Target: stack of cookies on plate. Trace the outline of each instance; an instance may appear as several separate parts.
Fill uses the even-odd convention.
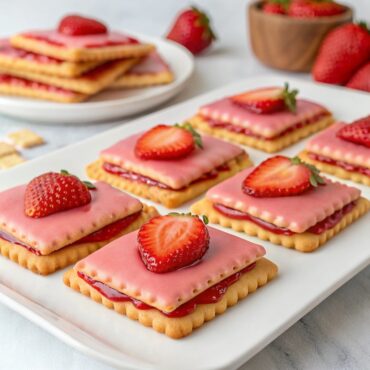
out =
[[[0,94],[21,96],[65,103],[81,102],[103,90],[110,88],[140,87],[168,83],[173,80],[173,76],[168,66],[155,49],[155,46],[119,32],[110,31],[104,24],[96,20],[76,15],[68,15],[61,20],[56,29],[48,30],[38,30],[20,33],[9,38],[0,40]]]

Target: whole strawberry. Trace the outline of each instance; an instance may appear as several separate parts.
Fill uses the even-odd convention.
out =
[[[290,2],[290,0],[267,0],[264,4],[263,2],[262,8],[263,12],[273,14],[278,14],[285,15],[287,12],[288,7]]]
[[[354,89],[370,92],[370,62],[369,62],[362,67],[354,74],[346,85],[346,87],[348,87]]]
[[[212,42],[216,39],[215,35],[210,25],[210,21],[208,17],[205,13],[194,7],[193,7],[180,13],[170,30],[167,36],[167,38],[181,44],[194,54],[198,54],[210,46]]]
[[[346,8],[342,5],[337,3],[331,0],[293,0],[289,8],[288,15],[292,17],[307,18],[321,17],[337,15],[343,13]]]
[[[95,189],[94,185],[88,182],[83,182],[73,175],[70,175],[66,170],[59,173],[51,172],[43,174],[33,179],[26,187],[24,199],[24,206],[25,214],[30,217],[37,218],[44,217],[59,212],[85,205],[91,202],[91,195],[89,189]]]
[[[370,59],[370,34],[365,23],[358,24],[348,23],[335,29],[328,34],[321,45],[319,52],[313,67],[312,73],[313,77],[316,81],[333,84],[346,84],[357,70]]]

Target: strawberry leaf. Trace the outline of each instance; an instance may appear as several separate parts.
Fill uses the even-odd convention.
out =
[[[194,129],[190,123],[186,122],[182,124],[175,124],[175,128],[176,127],[182,128],[188,131],[192,134],[193,138],[195,144],[198,148],[203,149],[203,144],[201,135]]]
[[[285,104],[290,111],[294,113],[296,112],[296,96],[297,96],[299,92],[297,89],[289,90],[289,84],[287,83],[285,83],[283,92],[283,96]]]

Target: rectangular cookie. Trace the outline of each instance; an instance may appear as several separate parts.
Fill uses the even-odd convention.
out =
[[[157,51],[152,51],[149,55],[145,57],[137,64],[124,73],[112,83],[111,88],[122,88],[141,87],[166,84],[173,82],[174,77],[168,65]]]
[[[370,148],[351,142],[342,139],[337,136],[338,131],[342,129],[346,124],[342,122],[338,122],[327,129],[315,136],[307,143],[306,148],[299,156],[306,162],[313,164],[322,171],[344,179],[350,180],[370,186]]]
[[[62,77],[76,77],[96,67],[105,61],[95,62],[86,62],[74,63],[53,58],[45,55],[37,54],[21,49],[12,47],[8,39],[0,39],[0,68],[5,69],[9,68],[21,71],[27,71],[36,73]]]
[[[252,169],[247,169],[228,180],[209,190],[204,198],[191,206],[191,211],[196,214],[202,214],[207,216],[211,222],[239,231],[243,231],[249,235],[304,252],[312,252],[364,214],[370,209],[370,202],[366,199],[361,197],[361,192],[357,189],[326,179],[326,185],[317,187],[299,195],[282,197],[266,198],[258,198],[245,194],[242,190],[242,182]]]
[[[67,77],[53,76],[25,70],[16,69],[11,67],[6,68],[0,66],[0,73],[18,77],[37,82],[84,94],[92,95],[102,90],[111,84],[115,79],[134,65],[136,64],[139,59],[130,58],[107,62],[92,69],[77,77]]]
[[[72,103],[81,102],[89,98],[90,95],[79,93],[72,91],[38,82],[33,81],[22,78],[0,73],[0,95],[6,95],[22,97],[45,100],[62,103]]]
[[[145,206],[138,200],[103,183],[97,183],[90,204],[40,218],[32,218],[25,215],[24,210],[24,199],[25,185],[9,189],[0,193],[0,252],[5,256],[36,273],[47,275],[76,261],[103,246],[112,240],[128,232],[135,230],[152,217],[157,215],[157,211],[152,207]]]
[[[233,103],[230,98],[224,98],[215,102],[202,106],[196,115],[188,120],[193,126],[201,131],[216,137],[244,145],[250,146],[269,153],[279,151],[312,134],[330,125],[333,121],[332,114],[327,109],[320,105],[307,100],[297,99],[296,114],[287,110],[268,114],[259,114],[253,113]]]
[[[25,128],[25,129],[20,130],[9,133],[7,136],[12,142],[13,144],[22,148],[29,148],[41,145],[45,142],[43,138],[34,132],[29,129]]]
[[[209,188],[251,165],[249,157],[241,148],[220,140],[205,136],[203,138],[203,149],[197,149],[187,157],[176,160],[142,160],[135,155],[135,143],[142,134],[137,134],[123,140],[101,152],[99,159],[87,166],[87,173],[90,178],[108,182],[114,186],[162,204],[169,208],[174,208],[197,196]]]
[[[139,57],[145,56],[154,49],[153,45],[146,43],[142,43],[133,37],[117,32],[110,32],[103,34],[76,36],[70,36],[59,33],[57,30],[43,30],[41,31],[32,31],[19,34],[9,38],[12,46],[39,54],[46,55],[61,60],[73,62],[84,62],[91,61],[95,62],[126,58]]]
[[[273,263],[262,257],[265,252],[262,247],[212,228],[208,228],[210,236],[210,246],[201,263],[163,274],[154,273],[147,270],[140,258],[137,249],[136,232],[124,236],[76,264],[73,270],[68,271],[64,276],[64,283],[74,289],[114,310],[175,339],[184,337],[231,306],[276,276],[277,268]],[[225,284],[225,289],[219,293],[216,301],[211,302],[204,297],[208,289],[215,288],[219,284]],[[190,301],[193,307],[189,309]]]

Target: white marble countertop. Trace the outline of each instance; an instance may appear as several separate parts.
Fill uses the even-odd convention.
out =
[[[361,272],[243,366],[242,370],[275,369],[291,370],[296,369],[370,369],[370,266]],[[184,0],[130,0],[79,0],[61,0],[57,2],[45,0],[15,0],[9,1],[1,0],[0,5],[0,37],[28,28],[52,27],[65,12],[78,12],[104,19],[113,28],[125,28],[153,35],[164,34],[175,13],[189,3]],[[249,76],[274,72],[260,64],[252,55],[248,45],[246,27],[246,0],[199,0],[193,2],[207,10],[212,17],[219,40],[213,49],[196,59],[196,71],[189,85],[180,95],[164,106],[182,101],[209,90]],[[70,369],[108,370],[112,368],[77,352],[14,312],[0,305],[0,369],[35,370],[51,369],[55,370]],[[72,127],[55,127],[14,120],[0,115],[0,137],[17,128],[29,127],[47,139],[47,145],[24,152],[25,156],[30,159],[75,142],[122,123],[118,122]],[[370,0],[351,0],[360,20],[370,13]],[[298,75],[308,80],[309,75]]]

